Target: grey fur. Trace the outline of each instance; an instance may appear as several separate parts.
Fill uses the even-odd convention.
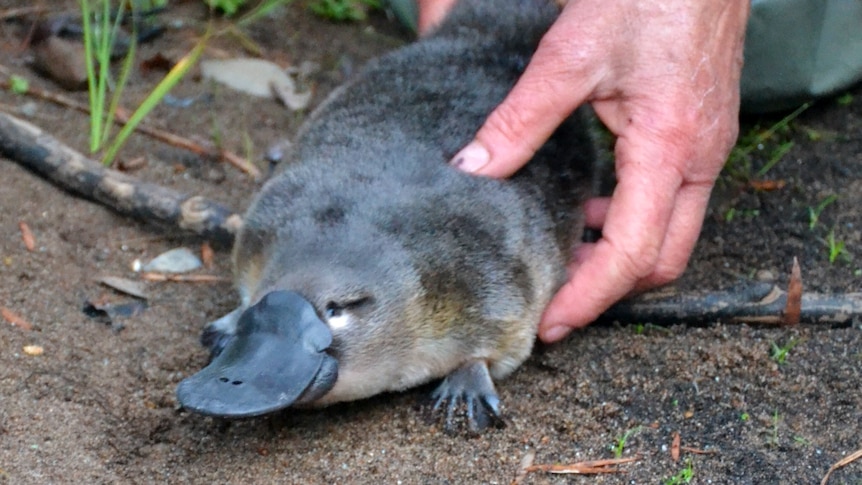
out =
[[[324,319],[342,317],[343,328],[333,324],[333,354],[340,363],[337,385],[317,404],[360,398],[388,390],[398,390],[447,375],[468,362],[485,361],[493,378],[502,378],[522,363],[531,350],[540,314],[564,278],[566,261],[582,229],[580,206],[586,195],[595,153],[583,113],[568,119],[528,165],[507,182],[470,176],[451,168],[446,161],[470,140],[490,112],[501,102],[526,65],[539,40],[559,13],[552,1],[463,0],[434,34],[370,63],[349,83],[337,91],[314,113],[298,137],[280,172],[264,186],[249,208],[234,253],[236,277],[244,309],[275,289],[295,290],[309,300]],[[233,319],[224,318],[211,331],[230,333]]]

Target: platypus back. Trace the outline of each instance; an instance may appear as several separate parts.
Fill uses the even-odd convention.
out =
[[[235,271],[242,302],[239,309],[209,326],[205,338],[219,355],[200,379],[195,376],[180,385],[179,396],[183,405],[207,414],[248,416],[295,404],[327,404],[410,387],[436,378],[447,377],[437,392],[438,404],[449,403],[467,402],[470,427],[480,427],[499,414],[492,378],[502,378],[520,365],[530,352],[541,313],[564,278],[566,261],[581,232],[580,204],[585,198],[595,154],[585,119],[579,113],[566,121],[526,167],[506,181],[469,176],[449,166],[446,162],[465,145],[518,79],[542,35],[559,14],[553,2],[536,0],[508,1],[462,0],[434,34],[370,63],[350,82],[331,95],[304,126],[281,171],[263,187],[250,206],[234,252]],[[243,386],[213,383],[234,381],[227,374],[248,365],[268,366],[231,350],[244,340],[235,331],[239,320],[245,333],[253,332],[255,318],[241,316],[255,310],[259,316],[281,310],[256,310],[266,295],[298,294],[314,308],[319,321],[308,328],[331,332],[331,346],[308,353],[318,360],[320,351],[337,361],[337,372],[273,384],[296,396],[291,402],[261,403],[260,411],[230,411],[232,391]]]

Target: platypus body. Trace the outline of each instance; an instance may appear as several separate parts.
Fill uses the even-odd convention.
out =
[[[435,408],[446,409],[449,427],[456,409],[465,406],[468,425],[475,430],[496,421],[501,413],[493,382],[513,372],[530,354],[541,313],[565,278],[565,264],[583,229],[580,203],[585,199],[596,154],[585,115],[577,113],[563,124],[526,167],[505,181],[462,174],[446,162],[466,144],[515,83],[541,38],[560,12],[552,0],[462,0],[433,34],[368,64],[353,80],[333,93],[306,122],[279,172],[264,185],[251,204],[234,250],[235,277],[241,298],[240,308],[207,326],[203,339],[215,356],[208,367],[181,383],[177,394],[184,407],[204,414],[231,417],[255,416],[291,406],[324,405],[405,389],[442,377]]]

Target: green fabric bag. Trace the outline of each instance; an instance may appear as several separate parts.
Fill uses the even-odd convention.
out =
[[[753,0],[745,45],[745,62],[741,79],[742,109],[747,112],[764,112],[792,108],[813,98],[834,94],[862,79],[862,0]]]

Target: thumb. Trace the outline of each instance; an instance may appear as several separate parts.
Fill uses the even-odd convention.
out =
[[[472,174],[494,177],[507,177],[526,164],[557,128],[585,99],[595,85],[577,74],[583,70],[570,51],[571,42],[556,41],[551,30],[547,34],[521,77],[501,104],[490,114],[472,142],[452,158],[451,164],[459,169]]]

